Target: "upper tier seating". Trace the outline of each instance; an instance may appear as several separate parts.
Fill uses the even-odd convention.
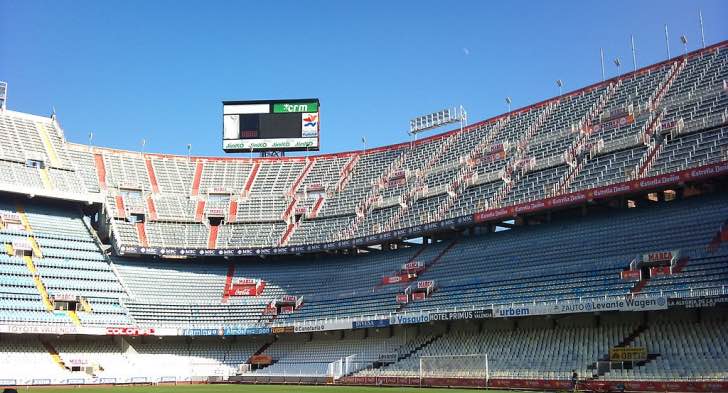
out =
[[[455,131],[420,140],[366,151],[316,156],[273,159],[184,157],[114,150],[67,143],[57,120],[5,110],[0,113],[0,189],[17,192],[38,193],[80,200],[104,200],[116,246],[175,248],[234,248],[290,246],[337,241],[469,215],[491,208],[507,206],[728,160],[725,124],[728,114],[728,50],[725,42],[601,83]],[[209,216],[223,219],[220,227],[212,231],[208,222]],[[131,221],[144,213],[145,225],[137,228]]]
[[[330,242],[467,215],[493,207],[506,206],[717,162],[728,159],[724,128],[728,98],[723,84],[728,74],[728,50],[720,46],[622,76],[610,81],[452,133],[375,150],[347,154],[277,160],[213,159],[146,155],[96,149],[106,162],[107,182],[113,189],[123,183],[150,193],[149,174],[144,161],[150,162],[160,187],[152,196],[157,206],[157,218],[151,220],[147,210],[147,246],[206,248],[209,235],[205,214],[195,218],[200,199],[226,214],[215,244],[217,248],[265,247]],[[119,245],[141,245],[141,239],[125,224],[126,218],[112,220]],[[229,197],[214,198],[206,193],[212,189],[227,191]],[[488,155],[502,143],[504,156]],[[317,191],[309,195],[308,188],[313,185]],[[167,222],[177,222],[172,230]]]

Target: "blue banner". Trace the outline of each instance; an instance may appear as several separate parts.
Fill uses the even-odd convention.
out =
[[[389,319],[379,319],[375,320],[359,321],[353,321],[353,329],[372,328],[381,328],[386,327],[390,325]]]
[[[272,327],[225,327],[224,330],[224,336],[233,336],[256,335],[263,335],[272,333]]]
[[[181,335],[186,336],[214,336],[223,335],[223,328],[186,328],[181,330]]]

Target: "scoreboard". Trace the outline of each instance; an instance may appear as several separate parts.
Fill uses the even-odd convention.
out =
[[[223,101],[223,151],[228,152],[279,151],[319,151],[320,104],[318,99],[290,99],[288,100],[230,101]]]

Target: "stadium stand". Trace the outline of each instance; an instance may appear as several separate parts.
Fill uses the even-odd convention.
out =
[[[145,326],[176,325],[218,326],[227,318],[228,323],[257,322],[264,304],[284,295],[304,296],[306,306],[292,314],[278,316],[278,321],[320,319],[336,317],[388,315],[399,308],[394,299],[396,291],[402,290],[402,284],[377,287],[383,278],[414,258],[429,268],[418,276],[418,280],[435,280],[439,287],[426,301],[407,304],[406,311],[478,307],[553,299],[568,300],[629,295],[634,283],[621,280],[618,272],[628,268],[634,256],[652,250],[681,249],[682,255],[691,258],[686,270],[677,275],[656,277],[641,290],[644,295],[689,289],[719,288],[725,284],[727,269],[719,267],[723,257],[707,255],[704,249],[715,229],[728,215],[728,199],[722,195],[667,203],[663,205],[595,216],[586,222],[580,219],[564,220],[557,229],[547,225],[468,238],[461,238],[456,243],[445,241],[390,253],[350,257],[328,258],[312,266],[308,260],[249,263],[235,266],[235,277],[263,279],[267,284],[262,296],[237,298],[224,305],[220,301],[227,275],[228,264],[211,262],[199,265],[182,265],[171,267],[147,261],[116,258],[115,266],[135,297],[125,302],[137,322]],[[539,245],[526,250],[519,248],[519,244]],[[555,262],[543,265],[544,258]],[[616,243],[622,245],[617,250],[611,245]],[[558,247],[570,243],[569,249]]]
[[[301,157],[267,158],[188,157],[125,151],[66,142],[59,120],[0,109],[0,384],[146,383],[235,376],[242,381],[414,385],[451,385],[565,389],[572,369],[577,371],[587,389],[632,382],[630,390],[711,391],[728,388],[728,312],[728,199],[725,176],[728,171],[728,43],[722,43],[457,130],[406,143],[354,152]]]
[[[94,173],[103,170],[109,191],[107,206],[118,245],[154,247],[207,248],[210,242],[208,217],[223,217],[223,223],[215,230],[215,248],[274,247],[284,245],[302,245],[355,238],[470,214],[483,210],[522,203],[722,161],[726,150],[719,126],[725,122],[726,51],[720,46],[678,58],[561,97],[452,132],[413,142],[361,152],[292,159],[265,160],[183,157],[127,152],[67,144],[88,193],[104,187],[94,182]],[[144,214],[146,236],[135,234],[128,217],[131,212]],[[694,143],[708,141],[696,151]]]

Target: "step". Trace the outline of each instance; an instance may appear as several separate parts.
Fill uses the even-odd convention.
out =
[[[197,161],[196,164],[193,181],[192,185],[191,196],[195,196],[199,194],[199,188],[201,180],[201,178],[203,170],[203,162],[201,161]]]
[[[217,242],[219,226],[217,225],[211,225],[209,229],[209,232],[207,245],[208,249],[216,249],[217,247]]]
[[[96,170],[100,188],[103,190],[107,190],[106,178],[106,174],[105,165],[102,154],[98,153],[95,153],[94,156]]]

